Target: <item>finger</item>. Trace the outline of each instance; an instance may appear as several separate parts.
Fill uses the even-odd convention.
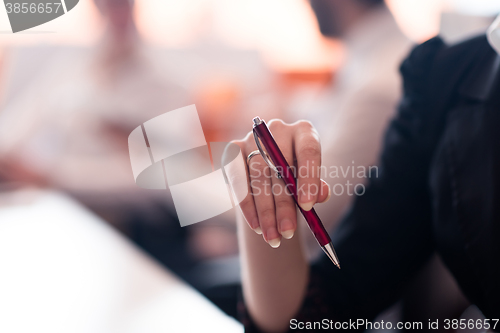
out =
[[[294,151],[297,162],[297,187],[298,202],[302,209],[309,211],[318,200],[318,196],[321,189],[320,185],[321,157],[321,148],[318,134],[310,122],[304,121],[297,123],[297,129],[294,133]]]
[[[320,203],[324,203],[328,201],[330,199],[331,195],[331,190],[329,185],[325,181],[321,179],[321,188],[320,193],[319,193],[317,202]]]
[[[274,197],[274,201],[276,213],[276,217],[278,229],[279,233],[286,239],[291,239],[295,232],[297,225],[297,219],[296,206],[292,196],[285,184],[281,179],[277,178],[276,174],[273,174],[272,181],[272,190]]]
[[[277,229],[275,211],[274,201],[271,188],[271,177],[270,170],[261,155],[257,155],[250,160],[249,167],[250,186],[252,191],[260,226],[262,230],[264,238],[268,244],[274,248],[279,247],[281,240],[281,236]]]
[[[291,239],[295,232],[297,225],[297,213],[295,203],[283,180],[277,178],[275,173],[273,171],[272,185],[276,214],[277,224],[279,233],[286,239]],[[291,138],[292,128],[279,120],[273,120],[269,122],[269,127],[275,138],[276,142],[288,163],[288,164],[293,166],[293,142]]]
[[[236,188],[240,188],[243,186],[247,186],[247,194],[241,202],[238,197],[237,199],[239,202],[238,206],[251,229],[253,229],[256,233],[261,234],[262,232],[260,227],[255,205],[250,186],[246,157],[247,157],[249,153],[247,147],[248,141],[246,137],[243,141],[237,140],[230,142],[239,146],[242,154],[243,162],[245,166],[243,172],[229,168],[226,169],[228,179],[234,194]],[[241,182],[247,183],[242,186]]]

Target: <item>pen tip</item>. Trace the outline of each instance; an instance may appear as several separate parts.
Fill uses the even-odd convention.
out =
[[[322,247],[323,250],[333,263],[336,266],[340,269],[340,265],[339,260],[337,256],[333,247],[332,243],[328,243],[327,245],[323,246]]]

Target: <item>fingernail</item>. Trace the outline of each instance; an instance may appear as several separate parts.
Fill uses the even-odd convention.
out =
[[[285,238],[287,239],[291,239],[293,237],[294,233],[294,226],[292,222],[288,219],[283,219],[280,224],[281,235]]]
[[[276,248],[278,248],[279,247],[281,242],[280,238],[274,238],[276,239],[269,240],[268,243],[271,247]]]
[[[294,234],[294,230],[287,230],[282,232],[282,236],[287,239],[291,239],[292,238]]]
[[[332,195],[332,192],[330,186],[328,186],[328,188],[329,192],[327,197],[324,202],[328,202],[330,199]]]
[[[312,208],[314,204],[314,202],[310,201],[312,202],[300,203],[301,208],[306,211],[310,211]]]
[[[257,227],[253,229],[254,231],[255,232],[260,235],[261,233],[262,235],[262,231],[260,227],[261,226]]]

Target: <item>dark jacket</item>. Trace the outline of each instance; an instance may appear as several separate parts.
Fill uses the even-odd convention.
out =
[[[440,38],[434,38],[415,48],[401,66],[404,83],[404,94],[397,114],[388,128],[379,165],[379,177],[371,180],[364,195],[357,198],[351,210],[335,232],[333,241],[343,269],[338,270],[325,255],[312,267],[309,293],[297,318],[300,322],[327,319],[341,321],[360,318],[370,320],[398,299],[408,282],[435,252],[439,254],[469,300],[477,305],[487,318],[500,319],[500,85],[499,56],[489,45],[484,35],[453,46],[446,46]]]

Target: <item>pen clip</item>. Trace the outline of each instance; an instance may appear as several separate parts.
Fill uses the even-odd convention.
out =
[[[254,129],[253,133],[256,144],[261,156],[272,171],[273,170],[276,174],[277,178],[282,178],[280,173],[272,161],[266,150],[262,147],[261,141],[258,135]],[[262,119],[261,123],[265,123]]]

